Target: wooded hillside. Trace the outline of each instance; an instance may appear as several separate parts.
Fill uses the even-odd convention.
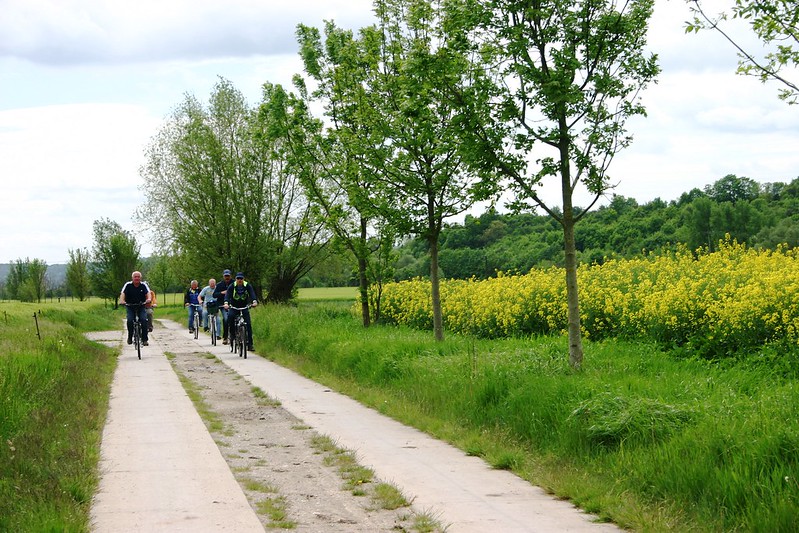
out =
[[[799,177],[788,183],[759,184],[750,178],[728,175],[713,184],[684,193],[675,201],[665,202],[659,199],[640,204],[634,199],[614,194],[608,204],[586,214],[575,229],[580,262],[601,263],[607,258],[629,258],[645,253],[676,248],[680,242],[692,249],[706,247],[713,251],[725,234],[752,247],[773,249],[782,242],[791,248],[799,246]],[[444,277],[461,279],[491,277],[498,271],[526,271],[537,266],[563,265],[562,231],[550,216],[527,213],[502,213],[491,209],[479,216],[466,216],[463,224],[450,224],[443,230],[441,240],[440,267]],[[399,280],[425,275],[428,270],[424,242],[409,241],[400,246],[395,278]]]

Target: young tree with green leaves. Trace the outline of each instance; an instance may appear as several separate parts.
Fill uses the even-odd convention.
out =
[[[145,275],[146,279],[149,283],[150,287],[158,293],[164,295],[180,286],[180,282],[175,275],[172,268],[172,262],[171,257],[164,255],[158,255],[152,258],[152,265]]]
[[[307,195],[316,205],[328,227],[336,237],[336,243],[350,252],[356,261],[363,327],[369,327],[372,317],[379,319],[379,309],[370,310],[369,290],[372,282],[382,283],[385,269],[380,268],[379,250],[394,244],[393,232],[374,209],[370,197],[374,195],[375,181],[369,174],[369,167],[360,163],[358,155],[369,149],[371,138],[368,132],[369,124],[359,120],[358,107],[364,100],[350,100],[346,96],[357,98],[365,94],[357,89],[365,80],[365,72],[360,67],[360,51],[351,31],[337,28],[333,22],[326,22],[324,43],[318,29],[302,25],[298,25],[297,34],[306,73],[316,89],[309,94],[305,78],[295,77],[295,85],[303,102],[302,109],[307,109],[306,101],[322,103],[330,126],[326,128],[320,120],[310,121],[302,130],[302,138],[291,138],[292,152],[296,154]],[[374,301],[379,308],[379,297]]]
[[[78,297],[79,301],[84,301],[89,294],[90,286],[89,269],[88,269],[90,257],[88,249],[81,249],[79,248],[74,250],[68,249],[69,259],[66,269],[66,284],[73,296]]]
[[[463,121],[459,125],[465,156],[472,166],[484,171],[495,170],[508,179],[517,198],[516,207],[540,208],[557,221],[563,230],[568,307],[569,361],[573,368],[581,368],[583,356],[576,268],[575,225],[612,185],[607,171],[615,154],[632,142],[624,126],[630,116],[646,114],[638,95],[660,72],[654,56],[644,51],[649,20],[653,6],[652,0],[636,0],[620,3],[610,0],[547,0],[539,2],[509,2],[502,0],[466,0],[449,5],[465,27],[472,26],[462,43],[483,57],[490,66],[486,71],[475,73],[474,82],[464,90],[453,90],[454,98],[462,105]],[[559,183],[560,205],[550,205],[540,197],[540,188],[548,178]],[[574,207],[574,197],[579,188],[593,197],[586,210]]]
[[[129,280],[133,271],[138,270],[140,247],[131,233],[123,229],[119,223],[106,218],[97,220],[93,222],[94,241],[92,251],[92,259],[89,266],[89,274],[94,295],[114,301],[114,307],[118,307],[118,297],[123,286]]]
[[[784,85],[778,92],[779,98],[791,104],[799,103],[799,79],[796,75],[796,69],[799,65],[799,0],[733,0],[729,11],[724,11],[716,15],[708,14],[705,9],[701,0],[686,0],[695,18],[686,24],[686,32],[698,32],[704,30],[715,30],[725,38],[738,52],[739,61],[737,72],[743,75],[755,76],[763,82],[776,81]],[[741,43],[726,30],[731,20],[744,21],[751,26],[751,30],[764,46],[765,50],[762,55],[744,48]]]
[[[357,40],[329,25],[324,49],[316,43],[301,46],[309,73],[330,82],[328,98],[335,102],[327,107],[327,115],[338,113],[338,133],[372,187],[367,199],[374,211],[400,235],[416,235],[425,240],[429,248],[433,328],[436,339],[443,340],[443,321],[440,298],[438,256],[439,237],[445,220],[466,211],[476,200],[486,198],[491,191],[490,185],[467,172],[461,158],[457,133],[459,112],[447,95],[450,87],[468,83],[466,77],[473,68],[471,56],[463,53],[451,40],[460,38],[460,28],[453,26],[444,8],[447,2],[435,0],[374,0],[377,25],[362,29]]]

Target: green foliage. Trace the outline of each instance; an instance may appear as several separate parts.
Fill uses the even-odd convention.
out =
[[[760,184],[753,198],[749,185],[737,193],[729,189],[730,182],[751,184],[752,180],[728,175],[711,185],[685,193],[677,200],[666,203],[658,198],[641,205],[633,199],[614,194],[608,204],[586,214],[575,229],[576,248],[580,262],[585,264],[604,263],[606,259],[633,259],[645,253],[676,250],[680,242],[692,250],[702,247],[712,251],[726,235],[750,246],[775,250],[781,244],[789,249],[799,246],[799,202],[797,198],[798,179],[786,184],[781,182]],[[440,266],[444,277],[462,279],[492,277],[498,272],[528,272],[532,267],[563,266],[562,230],[549,216],[526,213],[499,213],[493,208],[478,216],[467,215],[462,224],[449,224],[442,230]],[[424,276],[425,245],[419,241],[408,241],[400,247],[395,280]]]
[[[40,302],[45,294],[47,265],[43,260],[26,258],[25,260],[19,259],[12,263],[6,281],[6,288],[9,298],[14,299],[18,299],[25,302]]]
[[[132,233],[126,231],[116,222],[109,219],[94,220],[93,226],[94,240],[92,252],[92,260],[89,266],[90,276],[93,294],[103,298],[116,301],[124,284],[131,279],[131,273],[136,270],[139,265],[139,255],[140,247]]]
[[[602,392],[594,395],[578,404],[568,419],[576,426],[575,431],[591,445],[606,446],[614,446],[634,444],[654,444],[665,439],[675,433],[691,420],[690,410],[685,407],[666,404],[660,400],[648,398],[633,398]]]
[[[328,141],[337,149],[341,176],[332,191],[343,191],[347,209],[355,209],[361,217],[375,216],[388,227],[390,236],[416,235],[429,244],[426,251],[430,256],[430,278],[434,286],[432,294],[435,337],[440,339],[443,334],[438,293],[438,241],[445,220],[466,210],[477,200],[488,198],[495,190],[495,179],[482,180],[478,174],[466,172],[459,136],[462,110],[452,97],[452,92],[462,92],[474,70],[483,68],[478,56],[463,49],[463,24],[448,11],[449,3],[438,0],[379,0],[374,3],[377,24],[360,30],[358,38],[329,22],[326,26],[324,46],[318,30],[302,26],[297,29],[306,72],[321,86],[313,95],[325,102],[328,117],[334,125]],[[362,270],[366,259],[362,232],[360,248],[352,246]],[[327,193],[323,205],[327,214],[333,212]],[[357,163],[357,171],[350,167],[352,159]],[[380,282],[385,276],[385,269],[381,269]]]
[[[71,294],[77,297],[80,301],[84,301],[88,297],[90,290],[90,281],[88,268],[90,257],[87,249],[77,249],[75,250],[69,249],[69,259],[66,270],[66,283]]]
[[[610,341],[588,343],[586,363],[581,373],[573,372],[561,355],[568,348],[565,337],[484,341],[452,335],[442,344],[406,328],[377,326],[365,332],[354,318],[325,304],[293,308],[259,307],[262,320],[254,320],[257,340],[273,357],[376,408],[484,458],[495,467],[511,469],[526,479],[632,530],[734,531],[793,531],[799,502],[799,435],[793,422],[799,418],[799,387],[795,376],[775,378],[766,365],[748,365],[741,361],[722,366],[696,360],[674,358],[649,343]],[[797,347],[772,354],[778,358],[797,358]]]
[[[173,251],[172,274],[185,282],[199,277],[216,276],[225,269],[243,270],[259,295],[278,302],[290,299],[295,284],[321,257],[320,252],[327,240],[302,193],[295,166],[288,164],[286,132],[277,121],[288,102],[286,93],[280,86],[264,83],[263,98],[258,107],[250,108],[242,93],[227,80],[221,79],[213,88],[206,105],[189,95],[177,107],[147,147],[145,165],[140,171],[148,200],[137,215],[142,222],[159,228],[156,243],[160,249]]]

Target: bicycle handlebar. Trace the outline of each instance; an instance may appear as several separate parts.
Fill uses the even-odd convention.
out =
[[[248,304],[244,307],[235,307],[228,304],[228,308],[233,310],[237,310],[242,311],[248,309],[252,307],[252,304]]]

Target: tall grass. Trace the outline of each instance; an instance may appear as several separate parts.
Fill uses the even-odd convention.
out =
[[[113,350],[86,340],[80,332],[93,329],[119,329],[121,316],[103,308],[102,304],[75,303],[27,304],[9,302],[0,305],[0,531],[89,531],[89,503],[96,488],[100,438],[107,408],[108,392],[116,361]],[[38,337],[34,313],[38,321]]]
[[[799,519],[799,389],[794,372],[771,372],[768,366],[729,362],[722,366],[702,360],[672,358],[652,343],[610,340],[586,343],[585,370],[575,373],[568,367],[566,338],[543,337],[518,340],[483,340],[452,335],[436,344],[429,333],[392,326],[362,327],[343,304],[300,304],[296,307],[261,306],[252,313],[258,352],[351,395],[385,413],[450,442],[500,468],[510,469],[536,484],[626,528],[644,531],[794,531]],[[782,358],[798,359],[795,352]]]

